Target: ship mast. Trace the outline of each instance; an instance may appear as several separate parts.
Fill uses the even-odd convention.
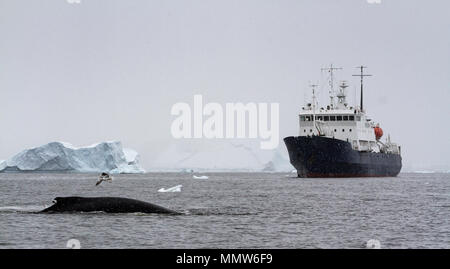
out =
[[[351,75],[354,76],[359,76],[361,79],[361,83],[360,81],[361,86],[361,90],[360,103],[360,108],[362,112],[363,110],[363,78],[367,76],[371,76],[373,75],[364,74],[364,68],[368,68],[365,66],[360,66],[355,68],[361,69],[360,70],[361,73],[357,75]]]
[[[315,118],[316,120],[315,111],[316,103],[315,88],[319,85],[315,84],[312,84],[310,85],[312,89],[312,101],[313,105],[312,103],[313,115],[313,129],[315,132],[316,128],[316,122]],[[320,136],[320,133],[319,134]]]
[[[329,84],[330,88],[329,95],[330,93],[330,107],[333,108],[334,106],[334,73],[332,73],[336,70],[342,70],[342,68],[338,67],[333,67],[333,64],[331,64],[329,68],[323,68],[320,70],[324,71],[328,71],[330,74]]]

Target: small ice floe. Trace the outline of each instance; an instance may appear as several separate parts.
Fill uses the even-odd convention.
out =
[[[418,170],[420,171],[415,171],[412,173],[426,174],[430,174],[435,173],[435,171],[425,170]]]
[[[181,192],[182,185],[178,185],[170,188],[164,189],[166,188],[161,188],[157,191],[160,192]]]
[[[381,244],[379,240],[373,239],[371,239],[367,241],[366,246],[367,249],[381,249]]]
[[[297,170],[295,169],[290,172],[293,174],[297,174]]]
[[[203,175],[204,176],[199,176],[193,175],[193,179],[207,179],[210,177]]]

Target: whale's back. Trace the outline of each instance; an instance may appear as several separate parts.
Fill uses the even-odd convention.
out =
[[[154,204],[134,199],[118,197],[79,197],[75,196],[71,197],[58,197],[54,199],[55,204],[40,212],[92,212],[99,211],[109,213],[137,213],[135,212],[145,213],[178,214],[174,211]]]

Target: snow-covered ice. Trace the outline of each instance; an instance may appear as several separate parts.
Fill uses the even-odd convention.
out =
[[[4,170],[7,166],[6,160],[0,160],[0,171]]]
[[[134,150],[128,149],[124,149],[121,142],[117,141],[104,142],[85,147],[78,148],[68,143],[62,142],[52,142],[45,145],[25,150],[19,153],[7,160],[0,163],[0,172],[7,171],[40,171],[95,172],[122,173],[141,173],[146,172],[139,166],[139,155]]]
[[[178,185],[167,189],[163,188],[159,189],[158,192],[181,192],[182,185]]]
[[[193,179],[207,179],[210,177],[206,176],[199,176],[193,175]]]

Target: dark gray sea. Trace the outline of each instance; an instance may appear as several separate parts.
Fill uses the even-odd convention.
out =
[[[396,178],[310,179],[300,179],[289,173],[207,173],[208,179],[194,179],[190,173],[152,173],[136,175],[116,175],[112,183],[104,182],[96,187],[97,174],[23,173],[0,173],[0,248],[66,248],[69,238],[78,240],[82,248],[365,248],[369,239],[379,240],[382,248],[450,248],[450,174],[424,173],[401,174]],[[35,214],[50,204],[56,196],[117,196],[139,199],[182,212],[180,215],[86,213]],[[182,184],[181,192],[157,192],[161,188],[167,188]]]

